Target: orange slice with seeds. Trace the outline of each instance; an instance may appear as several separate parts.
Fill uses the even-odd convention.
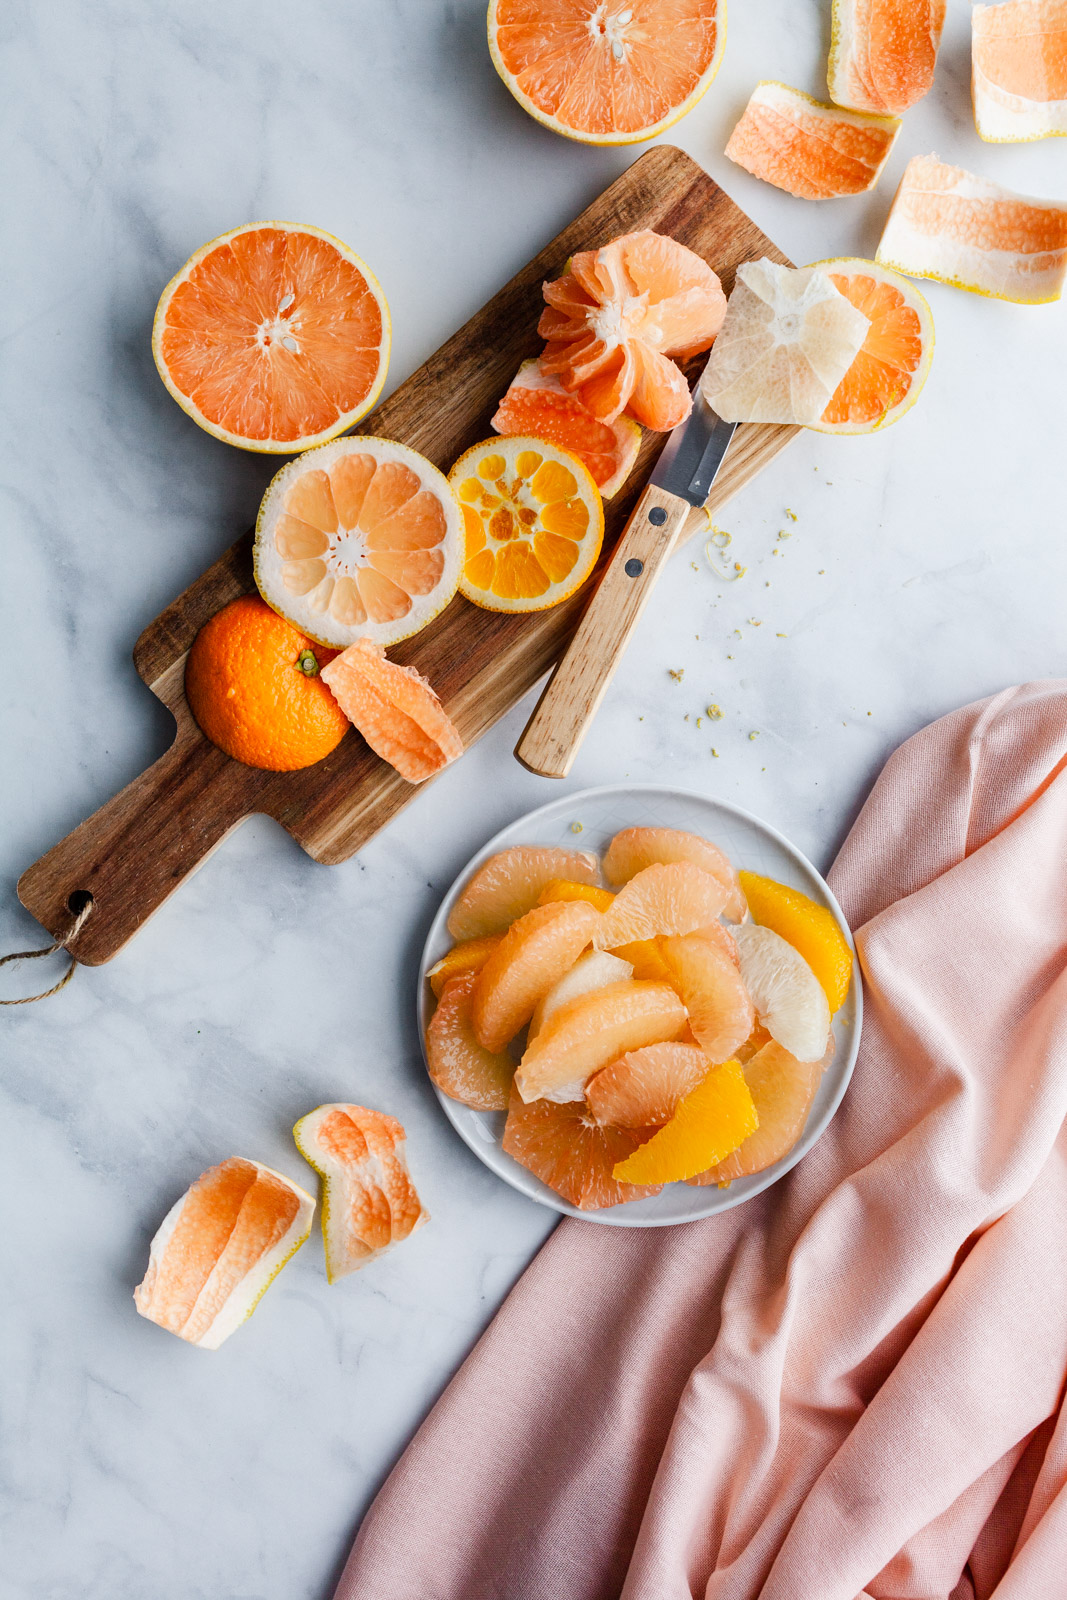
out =
[[[680,1101],[708,1075],[713,1066],[701,1048],[683,1042],[663,1042],[629,1052],[599,1071],[586,1085],[586,1100],[596,1123],[605,1126],[644,1128],[662,1126],[672,1117]]]
[[[723,912],[731,921],[740,922],[745,914],[745,899],[739,885],[738,875],[724,852],[716,845],[698,835],[681,830],[657,827],[635,827],[622,830],[614,836],[604,856],[602,866],[605,878],[613,885],[624,885],[648,865],[689,861],[722,882],[727,891]]]
[[[933,356],[935,338],[932,313],[924,295],[901,275],[877,263],[851,258],[841,258],[815,264],[847,299],[868,318],[869,327],[862,346],[831,397],[819,421],[809,425],[820,432],[853,434],[870,432],[891,425],[912,408],[924,385]]]
[[[452,978],[467,973],[476,973],[484,964],[492,950],[499,944],[501,935],[493,935],[458,942],[428,971],[427,976],[434,994],[439,997],[445,984]]]
[[[595,939],[596,947],[617,952],[620,946],[662,935],[688,934],[712,922],[723,912],[729,891],[721,880],[688,860],[663,864],[653,864],[636,873],[620,891],[598,927]]]
[[[834,1046],[832,1036],[826,1055],[817,1063],[802,1063],[776,1042],[767,1043],[744,1067],[744,1076],[756,1109],[759,1126],[731,1154],[707,1171],[686,1180],[695,1186],[720,1185],[762,1171],[784,1157],[794,1146],[802,1134],[812,1103],[826,1067],[832,1058]]]
[[[726,146],[725,155],[754,176],[798,198],[822,199],[862,193],[874,187],[900,130],[899,119],[846,110],[820,101],[775,80],[758,83]]]
[[[987,142],[1024,142],[1052,136],[1067,136],[1067,0],[1009,0],[995,5],[976,4],[972,9],[972,92],[977,132]]]
[[[694,1176],[723,1160],[758,1127],[758,1115],[740,1064],[734,1059],[712,1068],[700,1084],[681,1100],[669,1122],[612,1170],[619,1182],[646,1183],[666,1183]]]
[[[501,1052],[533,1015],[536,1005],[572,967],[590,942],[600,920],[600,913],[584,901],[568,901],[537,907],[513,923],[477,975],[473,991],[472,1018],[476,1036],[483,1047],[492,1052]]]
[[[545,885],[562,878],[595,885],[599,874],[597,859],[590,853],[543,846],[515,846],[492,856],[479,867],[456,900],[448,917],[448,930],[455,939],[466,940],[504,932],[510,924],[535,906]]]
[[[584,1102],[558,1103],[545,1099],[526,1104],[516,1090],[512,1097],[502,1142],[502,1149],[576,1208],[583,1210],[602,1208],[656,1194],[662,1186],[622,1184],[612,1176],[615,1166],[636,1148],[642,1135],[630,1129],[600,1127],[593,1119]]]
[[[471,1009],[477,971],[469,970],[446,980],[441,989],[439,1003],[427,1028],[426,1045],[428,1068],[431,1079],[445,1094],[480,1111],[507,1110],[515,1063],[505,1052],[491,1052],[481,1045],[474,1032]]]
[[[622,981],[583,994],[561,1006],[528,1045],[516,1074],[515,1085],[525,1101],[542,1098],[565,1102],[582,1098],[587,1080],[595,1072],[628,1051],[677,1037],[687,1022],[685,1009],[675,992],[666,983]]]
[[[931,86],[946,10],[945,0],[833,0],[828,85],[831,99],[839,105],[861,111],[899,116],[927,93]]]
[[[400,666],[388,660],[379,646],[362,639],[322,668],[322,677],[344,712],[373,750],[411,784],[425,781],[463,753],[463,742],[428,681],[412,668]]]
[[[449,479],[462,507],[465,533],[465,555],[460,587],[466,598],[486,610],[529,613],[556,605],[576,591],[591,574],[601,549],[604,525],[602,500],[588,468],[574,454],[538,437],[515,436],[486,441],[471,448],[453,466]]]
[[[532,436],[545,439],[575,454],[587,467],[604,500],[613,496],[626,480],[638,456],[642,437],[640,425],[623,415],[610,424],[599,422],[577,395],[568,393],[557,377],[542,374],[538,360],[524,362],[490,422],[494,430],[501,435]]]

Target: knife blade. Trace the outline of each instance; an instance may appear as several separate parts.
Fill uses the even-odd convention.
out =
[[[722,421],[705,398],[700,380],[694,385],[692,409],[688,418],[672,430],[652,472],[650,483],[684,499],[692,506],[704,506],[738,423]]]

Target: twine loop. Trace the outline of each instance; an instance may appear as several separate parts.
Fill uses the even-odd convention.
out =
[[[48,956],[66,947],[78,935],[93,909],[93,900],[91,896],[87,896],[82,906],[73,917],[72,923],[65,935],[42,949],[13,953],[0,958],[0,966],[28,959],[34,959]],[[34,1002],[51,996],[62,990],[72,977],[78,961],[71,956],[70,965],[61,979],[50,988],[38,994],[12,999],[0,999],[0,1005],[17,1005]]]

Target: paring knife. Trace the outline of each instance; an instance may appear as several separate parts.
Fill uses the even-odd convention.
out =
[[[566,651],[554,671],[514,752],[518,760],[536,774],[559,778],[566,776],[678,534],[692,507],[703,507],[737,426],[720,419],[704,397],[699,379],[694,387],[692,412],[668,437],[647,484],[618,541],[614,553]]]

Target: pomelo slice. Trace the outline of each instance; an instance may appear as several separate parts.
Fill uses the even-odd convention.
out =
[[[726,38],[725,0],[623,0],[616,4],[579,0],[490,0],[488,19],[489,46],[494,65],[509,90],[528,113],[557,133],[589,144],[616,145],[649,140],[670,127],[699,101],[718,71]]]
[[[584,1101],[563,1104],[541,1099],[528,1104],[514,1091],[502,1141],[503,1150],[579,1210],[598,1209],[659,1193],[660,1185],[635,1185],[619,1183],[612,1175],[614,1166],[632,1152],[648,1131],[601,1127],[593,1120]]]
[[[832,912],[795,888],[751,872],[740,874],[753,920],[760,925],[769,927],[797,949],[812,969],[824,990],[832,1013],[836,1013],[846,998],[851,978],[853,963],[852,953]]]
[[[515,1076],[516,1088],[526,1102],[541,1098],[564,1102],[582,1099],[586,1083],[593,1073],[631,1050],[677,1037],[686,1023],[686,1012],[676,993],[666,983],[623,981],[583,994],[561,1006],[536,1037],[530,1041]]]
[[[586,1086],[586,1100],[595,1121],[602,1126],[645,1128],[661,1126],[672,1117],[680,1101],[708,1075],[713,1065],[700,1047],[680,1042],[663,1042],[629,1052],[596,1073]]]
[[[385,380],[390,350],[390,319],[383,291],[366,263],[347,246],[321,229],[281,222],[247,224],[218,237],[199,249],[163,290],[155,316],[151,349],[164,384],[185,412],[202,427],[223,441],[251,450],[289,454],[320,444],[352,427],[375,404]]]
[[[702,1081],[680,1101],[672,1117],[655,1135],[612,1169],[617,1181],[639,1183],[664,1183],[692,1177],[724,1159],[758,1128],[758,1116],[741,1067],[735,1059],[712,1068]]]
[[[508,1053],[485,1050],[475,1035],[471,1012],[472,999],[477,973],[470,969],[446,980],[442,988],[438,1005],[427,1028],[426,1041],[429,1074],[433,1082],[447,1095],[480,1111],[507,1110],[515,1065]]]
[[[151,1242],[148,1269],[133,1295],[138,1313],[174,1334],[205,1349],[216,1349],[250,1314],[275,1276],[308,1236],[315,1206],[311,1195],[283,1175],[259,1163],[233,1157],[201,1175],[172,1207]]]
[[[839,291],[824,271],[816,268],[789,269],[766,259],[739,266],[725,319],[700,382],[709,402],[723,420],[810,424],[819,422],[829,402],[862,347],[869,329],[868,318]]]
[[[726,855],[718,846],[693,833],[661,827],[635,827],[622,830],[613,837],[603,858],[602,870],[609,883],[622,886],[649,865],[689,861],[722,882],[728,892],[722,911],[731,921],[741,921],[745,914],[745,900],[739,885],[738,875]]]
[[[642,437],[641,426],[623,414],[610,424],[599,422],[577,395],[567,393],[558,378],[542,373],[539,362],[533,358],[523,364],[500,403],[490,425],[499,434],[509,436],[531,436],[552,442],[576,455],[588,469],[604,500],[612,497],[624,483],[637,459]]]
[[[1043,200],[1021,195],[930,156],[913,157],[906,167],[877,251],[876,262],[916,277],[932,278],[978,294],[1024,304],[1041,304],[1060,299],[1067,270],[1067,202]]]
[[[945,0],[833,0],[828,81],[830,98],[839,105],[861,111],[899,116],[927,93],[931,86],[946,10]]]
[[[831,1036],[826,1055],[816,1063],[802,1063],[774,1041],[764,1046],[744,1067],[744,1077],[755,1104],[759,1125],[730,1155],[707,1171],[686,1180],[695,1186],[720,1185],[762,1171],[784,1157],[794,1146],[802,1134],[812,1103],[826,1067],[832,1058],[834,1046]]]
[[[501,934],[459,941],[427,973],[434,994],[439,997],[446,982],[451,978],[467,973],[476,973],[484,964],[492,950],[500,943]]]
[[[689,861],[678,861],[664,864],[656,863],[637,872],[618,893],[610,909],[604,914],[595,936],[595,947],[617,951],[620,946],[658,936],[690,933],[714,921],[724,908],[729,892],[721,880]]]
[[[778,81],[760,81],[754,91],[724,150],[727,157],[755,176],[798,198],[825,199],[866,192],[876,184],[900,129],[899,119],[851,111],[823,103]]]
[[[689,385],[676,363],[709,348],[722,325],[727,303],[718,277],[701,257],[667,235],[644,229],[621,237],[595,251],[575,253],[562,277],[543,286],[547,305],[537,328],[547,345],[539,361],[543,374],[558,377],[566,391],[577,394],[596,418],[609,425],[625,412],[652,430],[669,430],[687,417],[692,406]]]
[[[1024,142],[1052,136],[1067,136],[1067,0],[1007,0],[995,5],[975,4],[972,9],[972,93],[976,126],[980,137],[987,142]]]
[[[257,521],[254,561],[255,579],[265,602],[315,639],[340,649],[364,637],[384,647],[420,631],[447,605],[456,591],[464,555],[461,513],[444,476],[429,461],[402,444],[366,435],[337,441],[288,464],[274,477],[264,496]]]
[[[589,944],[600,921],[600,914],[585,901],[568,901],[536,907],[513,923],[478,974],[473,989],[472,1016],[476,1037],[485,1049],[501,1052],[531,1018],[537,1004],[571,968]]]
[[[539,1002],[530,1021],[529,1040],[534,1039],[549,1019],[564,1005],[579,996],[607,986],[629,980],[633,975],[632,965],[626,960],[604,951],[588,951],[558,980]]]
[[[749,923],[737,929],[736,937],[741,959],[740,974],[761,1023],[775,1039],[802,1062],[821,1061],[826,1049],[830,1028],[830,1011],[825,992],[811,968],[797,950],[771,928]]]
[[[455,939],[466,940],[504,932],[513,921],[533,908],[546,884],[555,879],[564,878],[594,885],[599,877],[598,860],[590,853],[543,846],[515,846],[492,856],[475,872],[453,905],[447,921],[448,930]]]
[[[660,949],[671,974],[671,981],[687,1010],[691,1030],[711,1063],[721,1062],[732,1056],[750,1035],[756,1019],[753,1005],[739,969],[728,951],[698,933],[683,936],[663,938]]]
[[[865,433],[889,426],[912,408],[926,380],[934,350],[934,325],[930,307],[922,293],[896,272],[872,262],[851,258],[816,263],[840,292],[870,320],[863,345],[829,401],[819,421],[809,425],[821,432],[850,434]]]
[[[400,666],[386,659],[381,647],[364,638],[350,647],[323,668],[321,676],[345,713],[373,750],[411,784],[425,781],[463,753],[463,742],[429,683],[413,668]]]
[[[292,1132],[301,1154],[319,1174],[322,1182],[322,1225],[328,1282],[332,1283],[371,1262],[430,1220],[412,1182],[406,1158],[404,1128],[394,1117],[357,1105],[333,1102],[319,1107],[298,1121]]]

